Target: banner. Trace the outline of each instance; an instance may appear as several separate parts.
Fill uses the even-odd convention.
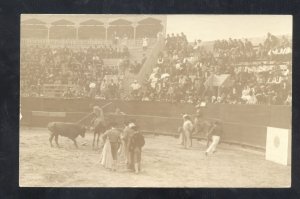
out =
[[[214,86],[218,87],[223,86],[230,86],[234,83],[233,82],[230,78],[230,76],[231,75],[227,74],[218,75],[213,74],[209,76],[207,80],[206,80],[204,84],[206,88]]]

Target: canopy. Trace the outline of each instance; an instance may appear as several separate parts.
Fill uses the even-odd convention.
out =
[[[205,82],[205,84],[204,82],[205,87],[218,86],[216,87],[223,86],[228,87],[232,85],[233,83],[233,79],[232,81],[229,74],[224,74],[218,75],[212,74],[212,75],[208,77],[208,78]]]

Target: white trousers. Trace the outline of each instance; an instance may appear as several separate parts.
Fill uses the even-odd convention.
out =
[[[215,151],[218,144],[220,140],[220,136],[212,136],[212,143],[211,144],[206,151],[207,153],[211,153]]]
[[[192,145],[191,134],[192,133],[188,131],[184,131],[183,134],[183,144],[185,148],[191,147]]]

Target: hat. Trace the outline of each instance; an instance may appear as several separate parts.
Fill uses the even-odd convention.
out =
[[[133,123],[130,123],[129,125],[129,129],[130,128],[137,126]]]
[[[102,109],[98,106],[95,106],[94,105],[93,110],[99,110]]]
[[[190,116],[188,114],[184,114],[183,117],[183,119],[190,119]]]

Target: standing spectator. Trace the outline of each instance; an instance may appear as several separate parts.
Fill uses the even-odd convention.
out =
[[[148,38],[146,37],[144,37],[142,41],[142,46],[144,51],[146,51],[148,47]]]
[[[286,105],[291,105],[292,101],[292,94],[290,91],[284,103]]]
[[[95,98],[96,93],[96,89],[94,88],[96,88],[96,84],[93,82],[92,81],[89,85],[90,92],[89,95],[90,98]]]
[[[141,86],[137,81],[138,80],[133,80],[135,81],[131,84],[132,92],[131,93],[134,98],[135,98],[136,100],[139,95],[139,93]]]
[[[116,97],[117,91],[117,87],[116,82],[115,84],[112,78],[111,81],[109,85],[108,84],[109,95],[110,99],[115,99]]]

